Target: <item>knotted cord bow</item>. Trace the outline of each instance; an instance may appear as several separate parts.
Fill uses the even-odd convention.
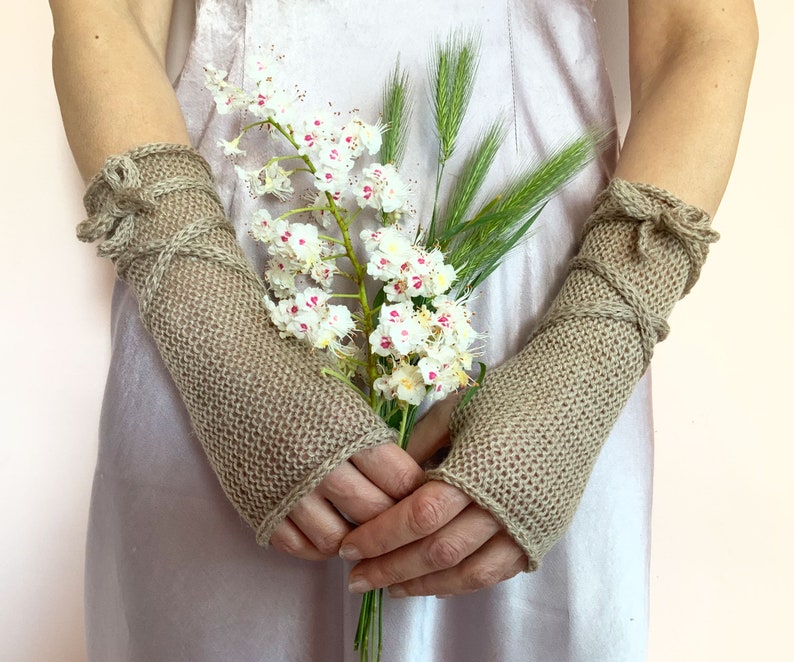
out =
[[[211,176],[203,159],[195,152],[183,146],[169,145],[155,145],[141,148],[120,156],[109,157],[103,168],[90,182],[83,201],[90,216],[77,226],[77,236],[81,241],[92,242],[104,237],[97,254],[111,259],[115,264],[118,275],[123,279],[132,264],[137,260],[148,257],[157,257],[138,296],[142,320],[147,321],[151,305],[166,273],[177,256],[215,261],[256,282],[257,287],[263,287],[243,258],[203,241],[203,236],[217,228],[234,234],[233,228],[224,216],[221,202],[211,183]],[[136,226],[141,218],[153,212],[164,196],[193,189],[208,195],[217,208],[217,213],[199,217],[169,237],[140,241],[136,241]],[[207,178],[179,176],[147,185],[143,181],[136,161],[147,156],[178,152],[200,164]]]
[[[640,260],[654,259],[652,233],[665,233],[675,238],[683,248],[689,263],[688,275],[682,296],[687,294],[697,281],[708,251],[708,246],[719,238],[718,233],[710,228],[710,217],[702,210],[682,203],[672,195],[653,186],[634,184],[616,178],[610,183],[609,190],[602,193],[595,202],[595,211],[584,227],[585,238],[597,225],[627,222],[637,224],[635,251]],[[537,335],[547,328],[562,321],[579,318],[607,318],[636,324],[639,332],[645,367],[650,363],[656,343],[665,339],[669,332],[669,326],[665,319],[652,312],[640,292],[612,265],[597,259],[579,256],[570,261],[569,270],[585,269],[597,275],[619,295],[622,301],[596,301],[556,306],[554,312],[542,321],[535,333]],[[659,200],[652,208],[648,207],[647,198],[640,191],[653,192],[653,200]]]

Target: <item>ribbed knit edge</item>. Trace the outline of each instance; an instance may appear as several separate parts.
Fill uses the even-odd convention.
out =
[[[259,545],[267,547],[271,537],[276,528],[283,522],[299,500],[313,491],[331,471],[357,453],[364,450],[386,443],[394,443],[397,439],[397,434],[393,429],[371,431],[353,443],[340,449],[309,473],[303,483],[296,485],[282,499],[257,528],[256,535],[256,540]]]

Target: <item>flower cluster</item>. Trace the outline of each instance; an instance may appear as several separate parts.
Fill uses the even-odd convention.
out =
[[[369,388],[383,401],[397,400],[407,405],[419,405],[425,397],[437,399],[471,382],[466,372],[471,366],[476,335],[470,324],[471,314],[464,303],[447,295],[457,275],[440,250],[412,243],[394,223],[410,211],[409,189],[395,165],[375,162],[385,128],[380,121],[370,124],[355,115],[345,119],[330,111],[304,112],[300,104],[301,95],[278,86],[278,57],[260,51],[247,61],[246,72],[255,89],[248,93],[229,84],[226,73],[208,67],[205,81],[221,114],[239,110],[255,118],[235,140],[218,142],[226,155],[233,158],[248,156],[239,143],[248,129],[262,126],[273,136],[279,133],[292,146],[289,154],[274,157],[254,170],[235,165],[238,174],[255,198],[270,195],[283,202],[294,196],[293,175],[298,172],[310,174],[313,191],[306,197],[309,205],[274,218],[266,208],[258,210],[250,223],[250,236],[266,244],[270,259],[264,276],[275,298],[265,300],[272,320],[283,336],[293,336],[336,355],[342,374],[351,375],[360,368]],[[331,304],[333,297],[357,297],[333,293],[336,275],[344,275],[359,285],[360,297],[364,297],[363,274],[381,283],[385,301],[375,314],[353,314],[347,306]],[[385,225],[358,233],[368,257],[366,264],[359,263],[348,228],[353,219],[366,209],[374,210]],[[321,235],[318,225],[328,230],[335,223],[343,239]],[[310,214],[316,224],[288,220],[296,213]],[[354,268],[344,272],[335,261],[344,256]],[[360,355],[359,345],[369,345],[370,357]],[[373,306],[360,298],[361,312]],[[291,161],[299,165],[290,171],[282,165]]]
[[[314,347],[331,350],[338,358],[351,356],[351,347],[343,342],[355,329],[355,324],[349,309],[345,306],[329,304],[331,294],[319,288],[308,287],[292,297],[281,299],[277,304],[268,299],[266,301],[272,320],[284,337],[291,336],[305,340]]]
[[[471,326],[471,313],[463,302],[440,296],[418,308],[408,301],[382,306],[377,327],[369,338],[373,353],[389,359],[391,369],[376,380],[373,386],[379,394],[388,400],[396,398],[413,405],[419,405],[426,396],[432,400],[444,398],[450,393],[470,383],[466,370],[470,370],[474,354],[471,348],[478,336]]]
[[[265,273],[265,277],[275,294],[280,298],[293,296],[297,292],[296,275],[307,275],[325,290],[330,290],[337,269],[332,256],[333,244],[320,236],[316,225],[296,222],[290,222],[283,218],[273,219],[267,209],[261,209],[255,213],[250,226],[250,233],[253,238],[264,243],[272,258]]]
[[[411,244],[396,226],[387,226],[375,231],[363,231],[360,235],[370,256],[367,266],[367,273],[375,279],[386,283],[384,293],[389,301],[406,301],[416,297],[433,297],[447,292],[456,278],[455,270],[451,265],[445,264],[443,254],[437,249],[427,250],[423,247]]]
[[[246,72],[254,87],[253,93],[245,91],[227,82],[227,72],[209,66],[205,68],[205,85],[212,92],[218,112],[224,114],[244,110],[270,128],[277,124],[284,129],[300,157],[305,157],[313,164],[314,188],[321,193],[329,193],[336,202],[351,194],[361,208],[368,207],[380,210],[394,221],[409,210],[408,187],[393,164],[374,163],[362,170],[360,177],[354,177],[352,173],[358,159],[365,153],[371,156],[377,154],[381,147],[384,128],[380,120],[371,125],[355,115],[345,120],[326,110],[307,114],[302,111],[299,93],[278,86],[278,57],[260,50],[247,60]],[[237,167],[238,174],[255,197],[272,194],[284,202],[294,193],[289,177],[295,172],[283,169],[275,158],[260,169],[252,170]],[[221,140],[217,143],[228,157],[246,156],[246,152],[240,146],[241,135],[230,141]]]
[[[380,210],[392,221],[397,221],[408,209],[408,189],[394,165],[376,163],[362,171],[363,179],[354,184],[351,189],[360,208],[369,207]]]

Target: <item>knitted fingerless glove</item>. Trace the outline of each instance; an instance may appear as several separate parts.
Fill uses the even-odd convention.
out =
[[[358,395],[337,380],[323,375],[324,360],[297,341],[281,338],[264,307],[265,288],[244,257],[213,187],[209,166],[197,152],[185,146],[152,143],[108,159],[102,171],[90,183],[84,199],[89,218],[78,226],[78,237],[85,242],[105,237],[98,254],[113,259],[119,276],[128,282],[138,298],[143,325],[150,331],[186,405],[198,437],[229,499],[257,533],[257,541],[264,545],[298,499],[310,492],[332,469],[357,451],[393,440],[395,436]]]
[[[470,403],[454,412],[450,428],[452,443],[448,458],[428,476],[459,487],[496,518],[527,553],[529,570],[536,570],[543,556],[564,532],[571,521],[601,447],[650,360],[655,343],[668,335],[666,320],[675,302],[689,291],[697,279],[710,243],[717,239],[707,214],[652,186],[630,183],[614,179],[597,200],[594,212],[586,224],[580,253],[570,262],[570,272],[559,295],[526,347],[515,357],[491,373]]]

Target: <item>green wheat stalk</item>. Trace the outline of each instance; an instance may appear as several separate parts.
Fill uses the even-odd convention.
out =
[[[438,142],[438,161],[435,193],[432,217],[428,229],[428,237],[433,237],[435,233],[440,189],[446,163],[454,154],[461,127],[473,93],[479,60],[481,41],[479,33],[459,31],[453,31],[444,42],[436,42],[430,58],[430,76],[433,93],[433,110]]]
[[[484,132],[469,152],[452,189],[449,194],[448,202],[444,211],[437,219],[436,227],[428,230],[426,241],[427,245],[431,245],[443,237],[453,236],[459,231],[476,199],[489,172],[498,151],[505,139],[507,131],[502,119],[496,119]]]
[[[386,127],[381,148],[381,162],[386,163],[391,163],[399,167],[404,157],[413,107],[413,90],[407,73],[401,68],[398,60],[384,87],[382,98],[382,118]]]
[[[547,157],[531,166],[515,177],[470,219],[452,226],[438,238],[439,244],[458,273],[458,292],[477,287],[499,266],[504,258],[525,236],[549,199],[555,194],[593,159],[607,136],[602,132],[594,132],[567,142],[556,149]]]

